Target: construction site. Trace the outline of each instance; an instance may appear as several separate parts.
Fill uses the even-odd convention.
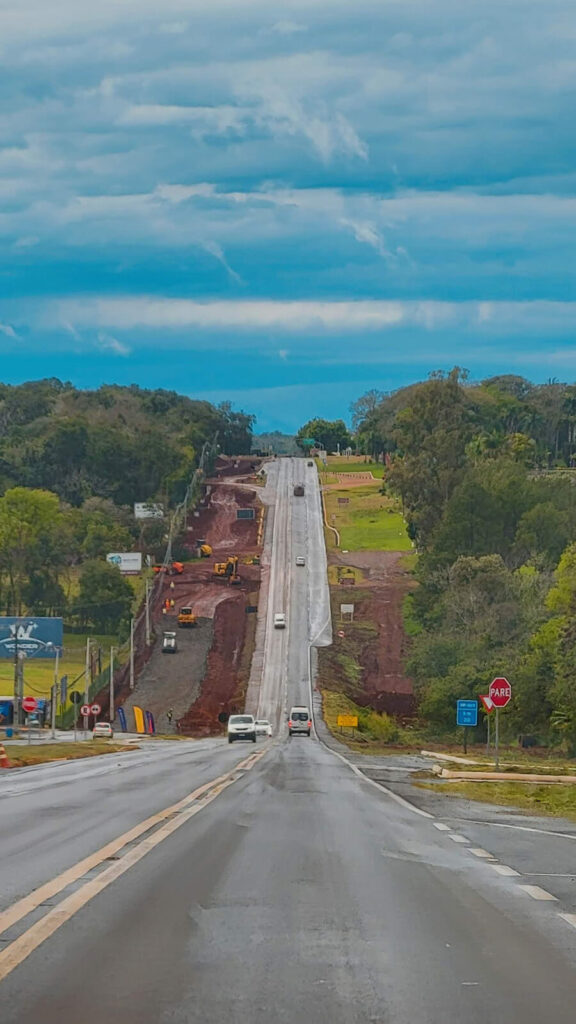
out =
[[[260,556],[264,526],[264,508],[259,499],[255,460],[219,458],[213,477],[206,479],[199,504],[188,512],[181,541],[186,558],[158,568],[158,576],[149,608],[149,644],[145,640],[143,630],[135,649],[133,683],[125,668],[115,681],[116,707],[122,705],[130,730],[135,706],[153,713],[157,733],[200,736],[220,733],[227,716],[243,707],[254,645],[260,583]],[[102,704],[107,705],[107,694],[102,694]]]

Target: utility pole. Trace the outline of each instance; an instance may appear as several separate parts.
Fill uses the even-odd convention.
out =
[[[18,619],[16,619],[14,630],[14,698],[13,721],[15,726],[20,726],[20,704],[19,681],[20,676],[19,671],[18,646]]]
[[[146,644],[148,647],[151,643],[151,632],[150,609],[150,581],[146,578],[145,585],[145,600]]]
[[[116,649],[113,645],[110,648],[110,667],[109,671],[110,675],[109,682],[109,718],[111,724],[114,719],[115,715],[114,698],[114,657]]]
[[[55,740],[56,720],[56,708],[58,691],[59,659],[60,650],[57,646],[56,650],[54,674],[54,679],[52,689],[51,712],[51,738]]]
[[[91,678],[90,637],[87,637],[86,646],[85,677],[85,681],[84,704],[87,705],[89,703],[91,682]],[[86,739],[86,736],[88,725],[88,717],[84,715],[83,726]]]
[[[130,681],[130,690],[134,689],[135,682],[134,673],[134,618],[132,618],[130,625],[130,673],[129,677]]]

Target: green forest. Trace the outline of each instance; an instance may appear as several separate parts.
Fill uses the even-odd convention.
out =
[[[576,750],[576,387],[552,381],[538,386],[511,374],[472,384],[457,367],[449,373],[433,373],[428,380],[387,395],[372,391],[355,403],[353,413],[358,449],[388,462],[384,486],[401,499],[408,528],[419,555],[415,574],[417,585],[406,600],[405,617],[410,640],[406,667],[414,682],[422,720],[438,731],[453,731],[455,700],[484,693],[493,676],[504,675],[513,683],[514,700],[506,714],[507,730]]]
[[[134,502],[161,502],[167,510],[183,498],[205,442],[214,442],[222,454],[243,454],[251,451],[253,416],[233,411],[228,402],[217,407],[166,390],[148,391],[135,387],[105,386],[93,391],[82,391],[58,380],[41,380],[17,386],[0,385],[0,609],[7,614],[63,614],[78,624],[106,633],[128,619],[135,592],[116,568],[102,561],[109,551],[140,550],[152,553],[164,551],[166,525],[158,520],[135,521],[133,514]]]

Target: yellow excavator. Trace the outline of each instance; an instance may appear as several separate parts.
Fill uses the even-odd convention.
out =
[[[201,558],[211,557],[213,553],[212,546],[204,540],[198,540],[196,543],[197,556]]]
[[[238,568],[239,556],[229,556],[225,562],[215,563],[213,573],[213,578],[226,582],[226,581],[231,585],[235,585],[240,584],[241,578],[238,572]]]

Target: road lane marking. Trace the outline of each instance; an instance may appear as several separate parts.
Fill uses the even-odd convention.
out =
[[[318,737],[319,740],[328,751],[346,764],[359,778],[377,788],[380,792],[385,794],[401,806],[410,811],[428,819],[433,819],[434,815],[418,807],[392,791],[382,784],[372,779],[366,775],[352,762],[331,747]]]
[[[448,837],[456,843],[465,844],[469,844],[470,840],[463,836],[458,834],[450,833]]]
[[[506,865],[500,864],[491,864],[490,866],[499,874],[503,876],[509,877],[516,876],[520,876],[520,873],[514,869]]]
[[[541,901],[557,901],[557,897],[556,897],[540,887],[535,885],[519,885],[518,888],[528,894],[532,898]]]
[[[488,859],[492,860],[495,859],[493,855],[487,851],[481,848],[470,848],[469,852],[475,856],[482,859]]]
[[[474,826],[479,825],[494,827],[511,829],[548,836],[558,837],[576,841],[576,833],[566,833],[533,827],[519,825],[499,822],[492,822],[473,819],[453,819],[463,822],[467,824],[472,823]]]
[[[559,916],[561,918],[569,924],[576,929],[576,914],[564,913],[560,913]]]
[[[63,872],[48,882],[42,885],[0,913],[0,935],[30,913],[98,866],[108,858],[117,854],[122,848],[167,819],[180,812],[190,804],[198,800],[208,791],[227,779],[233,772],[242,771],[248,761],[252,760],[257,755],[251,755],[225,774],[204,784],[176,803],[151,816]],[[258,753],[262,756],[268,747]]]
[[[434,822],[433,824],[435,828],[439,830],[439,831],[448,832],[452,831],[450,826],[440,822]]]

